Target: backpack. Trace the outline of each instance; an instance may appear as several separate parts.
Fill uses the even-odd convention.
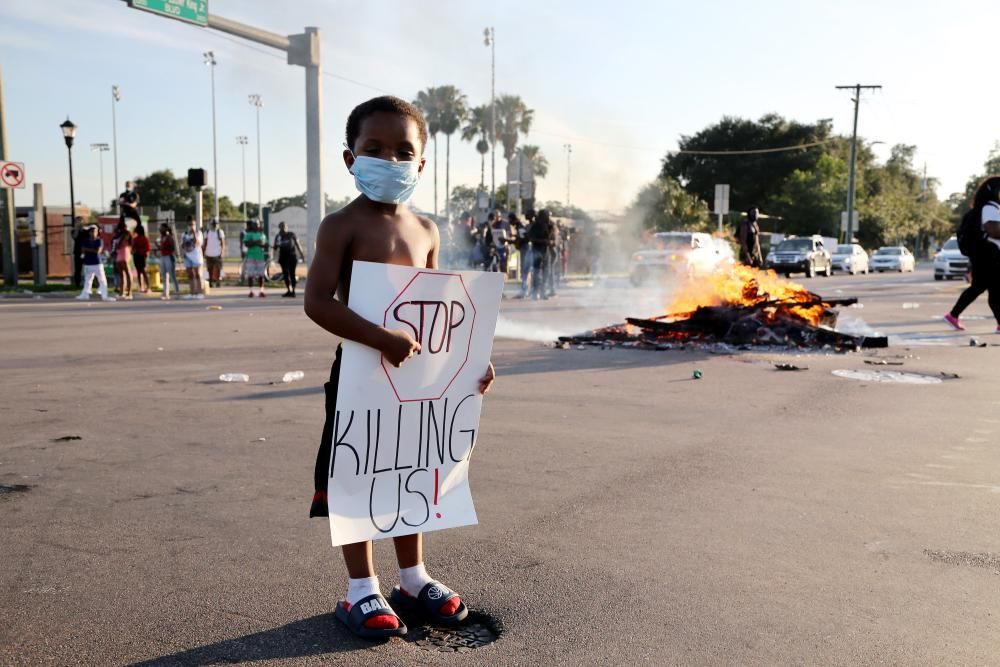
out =
[[[975,207],[964,214],[957,231],[957,240],[960,252],[968,258],[981,255],[989,243],[982,228],[982,207]]]

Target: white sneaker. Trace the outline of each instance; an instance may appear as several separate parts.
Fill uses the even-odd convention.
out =
[[[109,296],[107,297],[102,297],[102,301],[109,302],[114,302],[118,300],[114,297]]]
[[[194,298],[194,295],[190,294],[184,294],[186,295],[182,295],[181,298],[183,300],[190,300]]]
[[[89,301],[89,295],[84,295],[82,294],[75,297],[76,300],[83,301]]]
[[[200,293],[195,295],[194,294],[193,298],[199,300],[203,300],[205,299],[205,295]]]

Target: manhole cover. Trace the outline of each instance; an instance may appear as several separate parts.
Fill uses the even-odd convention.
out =
[[[0,484],[0,496],[21,492],[25,492],[29,491],[31,487],[29,485],[17,484]]]
[[[410,625],[405,639],[422,650],[434,652],[468,652],[487,645],[497,640],[503,631],[502,622],[483,612],[471,611],[466,620],[461,626],[453,628],[423,625]]]
[[[832,374],[839,377],[856,380],[883,383],[896,383],[925,385],[942,383],[942,377],[894,371],[872,370],[833,370]]]

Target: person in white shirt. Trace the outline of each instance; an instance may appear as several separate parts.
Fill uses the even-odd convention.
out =
[[[986,178],[976,192],[973,202],[973,212],[979,211],[983,237],[976,246],[977,251],[969,257],[971,268],[971,285],[962,292],[951,311],[944,316],[945,321],[955,330],[965,330],[959,320],[960,314],[984,292],[988,292],[988,303],[997,323],[995,333],[1000,334],[1000,175]]]
[[[188,216],[188,229],[181,235],[181,252],[189,281],[190,293],[187,298],[204,299],[204,292],[201,274],[203,263],[202,247],[203,243],[203,236],[198,229],[193,216]]]
[[[220,287],[225,243],[225,235],[216,219],[211,219],[210,227],[205,235],[202,247],[208,272],[209,287]]]

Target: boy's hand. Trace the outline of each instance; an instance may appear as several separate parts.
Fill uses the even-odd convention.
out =
[[[486,371],[486,372],[479,382],[479,389],[481,394],[485,395],[490,390],[495,378],[495,370],[491,360]]]
[[[379,349],[385,359],[391,363],[394,367],[399,367],[422,348],[409,334],[404,331],[391,329],[384,329],[384,339]]]

